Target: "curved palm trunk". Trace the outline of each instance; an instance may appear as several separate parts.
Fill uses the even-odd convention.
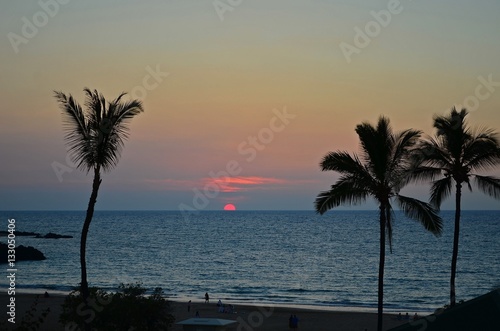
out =
[[[384,283],[383,279],[384,275],[385,257],[385,238],[386,218],[386,214],[385,207],[381,206],[380,209],[380,259],[379,264],[378,287],[378,311],[377,330],[382,331],[383,323],[383,287]]]
[[[87,236],[89,229],[90,224],[93,217],[94,209],[95,204],[97,200],[98,191],[101,183],[100,172],[100,167],[96,167],[94,171],[93,187],[86,214],[86,216],[82,230],[81,236],[80,249],[81,278],[81,292],[82,298],[85,304],[87,304],[87,300],[89,296],[89,291],[87,279],[86,260],[86,246]],[[85,323],[86,330],[90,330],[90,324]]]
[[[454,237],[452,259],[451,271],[450,282],[450,305],[454,306],[456,303],[455,280],[456,274],[458,254],[459,238],[460,223],[461,205],[461,192],[462,184],[457,182],[456,187],[456,205],[455,216]]]

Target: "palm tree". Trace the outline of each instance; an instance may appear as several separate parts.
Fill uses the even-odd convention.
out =
[[[143,111],[142,103],[138,100],[122,101],[123,93],[111,102],[106,102],[105,97],[96,90],[92,91],[85,87],[84,91],[86,96],[84,111],[71,95],[56,91],[54,93],[62,111],[66,141],[68,145],[70,155],[77,167],[88,172],[93,170],[94,176],[91,194],[81,235],[80,250],[81,278],[81,293],[85,304],[89,296],[89,291],[87,279],[86,258],[86,241],[89,228],[93,215],[101,180],[101,171],[110,171],[118,162],[125,141],[128,136],[128,124],[131,119]]]
[[[465,184],[472,190],[470,178],[473,178],[473,182],[478,189],[495,198],[500,200],[500,178],[475,174],[472,172],[490,169],[495,166],[500,164],[500,145],[496,133],[492,129],[484,128],[480,130],[471,130],[467,125],[465,119],[468,113],[465,108],[459,112],[453,107],[449,116],[434,116],[434,127],[437,131],[436,137],[427,139],[422,141],[420,152],[420,162],[415,171],[415,179],[420,180],[432,180],[431,195],[431,203],[439,209],[442,201],[450,195],[453,182],[455,183],[455,214],[454,235],[450,282],[450,306],[455,305],[456,301],[455,282],[457,263],[459,240],[461,205],[462,185]]]
[[[394,216],[391,200],[395,200],[405,215],[422,223],[425,229],[437,235],[441,234],[442,222],[436,211],[431,205],[416,199],[400,195],[399,191],[410,181],[412,167],[411,156],[417,144],[421,133],[414,130],[406,130],[400,133],[394,134],[389,124],[389,120],[381,116],[376,128],[367,123],[360,124],[355,128],[360,140],[362,151],[361,159],[356,155],[352,156],[343,151],[331,152],[324,157],[320,164],[322,171],[332,170],[341,173],[340,177],[330,190],[322,192],[318,195],[315,201],[315,208],[318,213],[323,214],[330,209],[342,205],[355,205],[365,201],[369,197],[374,198],[378,204],[379,208],[380,238],[380,256],[378,286],[378,330],[382,331],[383,305],[383,282],[386,246],[386,234],[392,252],[392,228]]]

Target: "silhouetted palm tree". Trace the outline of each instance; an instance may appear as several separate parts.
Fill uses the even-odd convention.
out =
[[[450,195],[453,182],[455,182],[455,217],[454,236],[450,283],[450,305],[454,306],[456,302],[455,285],[459,240],[462,186],[464,183],[472,190],[470,179],[473,178],[473,182],[481,191],[495,198],[500,199],[500,178],[475,174],[472,172],[489,169],[500,164],[500,145],[496,133],[492,129],[484,128],[480,130],[471,130],[467,125],[465,118],[469,112],[463,108],[459,113],[454,107],[448,116],[434,116],[434,127],[437,131],[436,137],[423,140],[420,151],[421,162],[415,171],[415,175],[418,180],[434,180],[431,189],[431,203],[439,208],[443,200]],[[436,180],[439,176],[444,178]]]
[[[386,244],[386,233],[392,252],[392,227],[394,215],[391,201],[395,200],[406,216],[421,222],[426,229],[437,235],[441,234],[442,222],[435,209],[431,205],[416,199],[400,195],[399,191],[408,183],[413,169],[411,156],[417,143],[421,133],[414,130],[406,130],[397,134],[393,133],[387,118],[380,117],[376,128],[367,123],[360,124],[355,128],[360,140],[362,151],[361,159],[356,155],[352,156],[343,151],[331,152],[326,155],[320,164],[322,171],[332,170],[340,173],[340,177],[330,190],[322,192],[317,196],[315,203],[316,211],[321,214],[335,207],[342,205],[355,205],[365,201],[369,197],[374,198],[379,206],[380,236],[380,256],[378,286],[378,330],[382,331],[383,303],[383,284]]]
[[[111,102],[106,102],[105,97],[96,90],[92,91],[85,87],[84,91],[86,96],[84,111],[71,95],[55,91],[55,97],[60,105],[63,115],[65,134],[65,139],[68,145],[70,154],[77,167],[88,172],[93,170],[94,176],[91,194],[81,235],[80,252],[81,274],[81,295],[86,303],[89,294],[86,265],[86,241],[89,228],[93,215],[101,180],[101,170],[108,171],[117,165],[125,140],[128,136],[128,124],[131,119],[144,110],[139,100],[123,101],[124,92]]]

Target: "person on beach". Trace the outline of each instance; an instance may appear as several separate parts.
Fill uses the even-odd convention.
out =
[[[209,303],[209,296],[207,292],[205,294],[205,303]]]
[[[187,311],[190,312],[191,306],[191,300],[189,300],[188,303],[187,307]]]
[[[295,315],[293,315],[292,320],[292,329],[298,329],[298,324],[299,320],[297,316]]]
[[[232,304],[228,304],[225,309],[225,312],[232,314],[235,313],[235,310],[233,305]]]
[[[298,329],[298,324],[299,320],[296,315],[292,314],[291,314],[289,318],[289,329],[292,330]]]

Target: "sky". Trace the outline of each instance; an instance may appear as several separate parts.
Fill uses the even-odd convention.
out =
[[[116,168],[104,174],[96,208],[103,210],[222,210],[225,204],[233,203],[238,210],[313,210],[316,194],[328,189],[338,177],[337,173],[320,171],[319,163],[326,152],[342,150],[358,154],[359,143],[354,127],[363,122],[375,123],[381,114],[388,117],[395,132],[411,128],[433,135],[432,120],[434,115],[444,115],[454,106],[468,108],[470,126],[500,128],[500,2],[494,0],[474,1],[348,0],[288,0],[264,1],[242,0],[180,0],[124,1],[29,0],[23,1],[3,1],[0,5],[0,156],[0,210],[86,210],[93,176],[77,169],[67,155],[60,110],[53,95],[54,90],[72,94],[83,105],[85,87],[99,90],[110,101],[123,92],[143,102],[145,111],[132,120],[129,138]],[[463,209],[499,209],[499,202],[476,191],[464,194]],[[429,185],[407,187],[402,193],[427,200]],[[371,200],[355,209],[376,209],[375,203]],[[442,209],[453,209],[453,199],[447,199]],[[498,167],[487,174],[500,176]]]

